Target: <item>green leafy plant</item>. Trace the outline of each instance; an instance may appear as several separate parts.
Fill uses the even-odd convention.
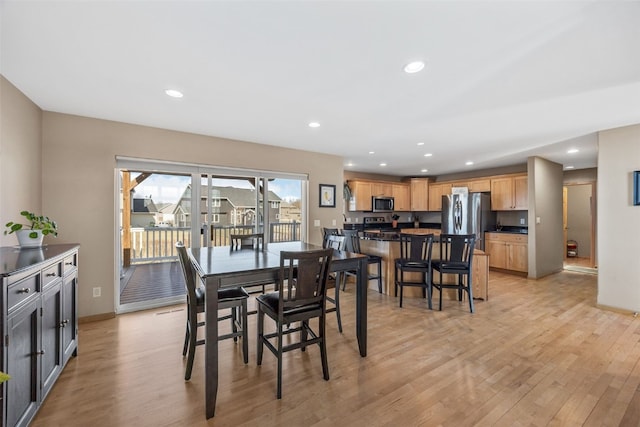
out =
[[[5,225],[7,229],[4,232],[5,235],[10,234],[23,229],[30,230],[40,230],[43,235],[53,235],[54,237],[58,235],[57,224],[55,221],[46,216],[38,215],[28,211],[23,211],[19,214],[27,219],[26,223],[9,222]],[[28,236],[35,239],[38,235],[36,231],[32,231]]]
[[[0,372],[0,384],[1,384],[6,381],[10,379],[11,377],[7,374],[1,371]]]

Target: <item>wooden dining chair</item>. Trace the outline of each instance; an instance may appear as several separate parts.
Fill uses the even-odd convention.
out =
[[[382,293],[382,256],[363,253],[360,246],[359,230],[343,230],[343,234],[345,235],[345,251],[360,254],[367,256],[367,266],[372,265],[376,265],[376,273],[370,274],[367,267],[367,281],[373,280],[377,280],[379,293]],[[347,276],[357,277],[356,271],[349,271],[345,273],[343,280],[342,289],[346,289]]]
[[[472,270],[473,254],[475,246],[475,234],[464,235],[440,234],[440,259],[432,261],[431,265],[434,270],[439,272],[439,282],[433,282],[433,287],[439,290],[440,294],[439,305],[439,310],[442,310],[442,295],[443,289],[454,289],[458,291],[458,301],[462,301],[463,292],[466,292],[469,300],[470,313],[474,313],[472,277]],[[443,274],[455,275],[457,280],[452,283],[445,283],[443,280]]]
[[[334,295],[332,298],[328,293],[326,299],[333,304],[333,307],[327,309],[327,312],[336,312],[337,323],[339,332],[343,332],[342,328],[339,297],[340,295],[340,286],[341,280],[346,279],[345,275],[341,273],[336,273],[334,284]],[[345,250],[345,245],[346,239],[344,235],[332,235],[327,235],[327,244],[326,248],[341,251]]]
[[[247,234],[230,234],[230,251],[252,250],[259,252],[264,251],[264,233],[251,233]],[[266,290],[266,285],[272,284],[270,283],[258,283],[244,284],[244,288],[250,288],[261,287],[261,291],[255,290],[249,292],[250,294],[254,294],[260,292],[264,294]],[[255,310],[248,313],[251,314],[255,314]]]
[[[333,249],[322,249],[320,250],[291,252],[281,251],[277,291],[258,296],[257,337],[257,366],[262,364],[263,349],[265,345],[277,358],[277,399],[282,398],[282,375],[283,353],[297,349],[304,351],[308,345],[318,344],[320,348],[324,380],[329,380],[325,333],[326,303],[326,286]],[[264,322],[265,314],[276,322],[276,332],[264,333]],[[318,318],[318,329],[314,332],[309,321],[314,318]],[[285,343],[284,335],[295,334]],[[293,337],[298,331],[300,339],[295,342]],[[297,323],[298,327],[290,326]]]
[[[399,288],[400,294],[399,306],[402,307],[403,301],[403,293],[404,287],[417,287],[422,288],[423,293],[423,297],[427,296],[428,308],[432,310],[432,291],[431,287],[432,283],[431,265],[432,247],[434,238],[433,234],[420,235],[414,234],[400,234],[400,257],[395,260],[394,277],[394,296],[396,296]],[[420,273],[420,279],[418,280],[405,278],[406,273]]]
[[[205,312],[205,296],[204,287],[196,285],[196,274],[183,243],[179,241],[175,245],[183,271],[187,296],[187,320],[183,353],[183,357],[188,354],[185,372],[185,380],[189,380],[191,376],[195,355],[196,346],[204,344],[204,340],[197,340],[197,327],[206,325],[204,321],[198,321],[198,314]],[[217,317],[218,321],[231,320],[231,333],[218,336],[218,340],[233,338],[235,342],[240,336],[242,340],[244,364],[248,364],[247,301],[250,295],[241,287],[235,288],[218,289],[218,310],[231,309],[230,314]]]

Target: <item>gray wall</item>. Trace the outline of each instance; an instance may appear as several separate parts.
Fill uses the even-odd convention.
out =
[[[529,218],[528,222],[529,226],[529,278],[539,278],[563,270],[564,243],[563,230],[563,176],[562,165],[537,157],[528,158]]]
[[[578,247],[578,257],[590,257],[592,217],[591,212],[591,192],[592,188],[590,184],[576,184],[567,186],[567,240],[576,240]]]

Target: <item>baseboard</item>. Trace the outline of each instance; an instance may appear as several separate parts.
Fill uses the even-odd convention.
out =
[[[600,304],[596,304],[596,307],[603,310],[614,312],[621,314],[634,316],[634,317],[638,316],[638,312],[634,312],[634,311],[611,306]]]
[[[97,321],[105,320],[113,318],[117,317],[116,316],[115,312],[110,312],[108,313],[104,313],[96,315],[81,317],[78,319],[78,323],[82,324],[83,323],[87,323]]]

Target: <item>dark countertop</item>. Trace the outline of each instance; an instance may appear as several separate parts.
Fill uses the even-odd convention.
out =
[[[52,260],[56,258],[64,255],[71,250],[79,247],[79,244],[53,244],[44,246],[37,248],[33,248],[5,247],[0,247],[0,276],[8,276],[29,268],[37,264]]]
[[[520,234],[528,234],[528,227],[506,226],[502,226],[500,230],[487,230],[487,232],[498,233]]]

